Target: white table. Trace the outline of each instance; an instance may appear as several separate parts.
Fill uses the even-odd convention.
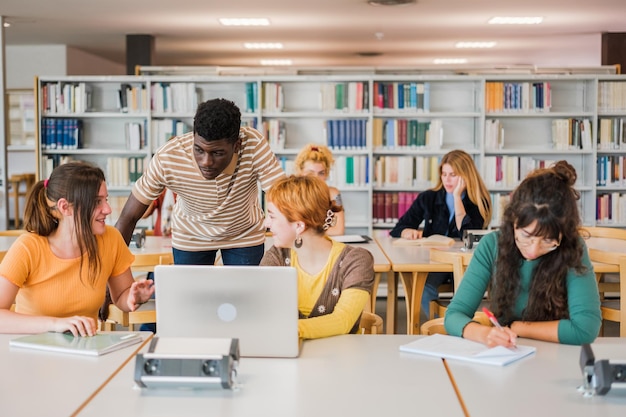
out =
[[[379,417],[418,414],[422,415],[463,416],[463,411],[440,359],[399,352],[399,345],[414,340],[416,336],[358,335],[344,335],[322,339],[305,341],[300,357],[296,359],[262,359],[242,358],[239,368],[239,381],[243,386],[237,391],[218,389],[194,391],[174,390],[139,390],[133,382],[134,361],[130,362],[78,415],[106,417],[120,415],[157,417],[162,416],[247,416],[300,417],[338,416]]]
[[[0,416],[37,417],[66,417],[71,415],[99,389],[144,345],[136,344],[99,357],[92,357],[70,354],[48,352],[9,346],[9,340],[21,335],[0,334],[0,369],[2,373],[0,380]],[[152,332],[143,332],[144,339],[152,338]]]
[[[580,346],[565,345],[554,343],[534,341],[529,339],[518,339],[520,344],[537,346],[537,351],[534,355],[504,367],[481,365],[452,360],[446,360],[470,416],[491,417],[541,416],[598,417],[623,417],[626,412],[626,389],[612,387],[607,396],[584,397],[576,389],[583,383],[582,374],[579,366]],[[596,360],[605,359],[626,361],[626,338],[599,338],[592,346]]]

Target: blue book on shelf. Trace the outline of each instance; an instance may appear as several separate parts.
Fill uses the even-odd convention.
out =
[[[397,83],[397,108],[400,109],[404,109],[404,99],[405,101],[404,94],[404,84],[402,83]]]
[[[418,108],[417,97],[417,85],[414,81],[410,85],[410,108],[412,109],[416,109]]]

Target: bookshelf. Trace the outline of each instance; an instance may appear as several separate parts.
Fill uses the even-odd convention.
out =
[[[106,169],[111,160],[148,162],[153,152],[172,135],[191,130],[196,104],[219,96],[234,101],[242,111],[242,123],[263,131],[288,174],[293,170],[293,159],[306,143],[323,143],[331,148],[336,161],[328,183],[340,189],[346,210],[346,233],[371,234],[391,228],[418,194],[435,184],[440,158],[450,150],[460,148],[472,154],[492,195],[495,215],[490,225],[497,226],[502,206],[527,171],[559,159],[566,159],[577,168],[581,210],[584,225],[626,226],[626,77],[618,75],[586,74],[463,75],[410,73],[328,73],[321,75],[154,75],[111,77],[42,77],[38,79],[37,103],[39,135],[37,150],[39,178],[64,158],[86,159],[101,165],[107,174],[112,192],[128,195],[133,179],[119,182]],[[78,147],[48,147],[45,140],[47,123],[65,123],[66,119],[76,119],[82,141]],[[55,97],[56,110],[51,110],[49,87],[56,93],[78,91],[85,95],[60,105]],[[141,133],[140,147],[128,148],[130,125]]]

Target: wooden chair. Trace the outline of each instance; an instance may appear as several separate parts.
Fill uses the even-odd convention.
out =
[[[611,265],[615,265],[618,267],[620,282],[626,282],[626,254],[615,253],[591,248],[588,248],[591,261]],[[620,323],[620,337],[626,337],[626,326],[622,326],[621,311],[621,290],[620,292],[620,299],[601,299],[601,311],[602,319]],[[600,281],[598,285],[601,296],[607,288],[606,286],[602,287]],[[601,280],[603,274],[599,273],[596,273],[596,279]]]
[[[383,334],[383,322],[382,318],[378,315],[370,312],[364,311],[361,316],[360,323],[360,334]]]
[[[471,259],[472,254],[470,253],[460,252],[456,250],[444,250],[436,248],[432,248],[430,251],[430,260],[433,261],[443,263],[448,263],[452,265],[454,282],[452,288],[453,293],[456,291],[462,280],[466,269]],[[452,298],[440,298],[430,302],[430,312],[429,319],[433,319],[436,317],[443,317],[451,299]]]
[[[444,318],[442,317],[429,320],[422,324],[420,328],[420,334],[424,335],[443,334],[447,334],[444,325]],[[492,325],[488,317],[482,312],[477,312],[474,316],[473,320],[483,325],[491,326]]]
[[[134,330],[135,325],[140,325],[146,323],[152,323],[156,322],[156,315],[155,300],[150,300],[139,307],[136,311],[130,312],[123,311],[114,304],[109,304],[108,309],[108,317],[106,321],[101,323],[101,330],[115,330],[117,324],[130,330]],[[167,255],[155,254],[136,255],[135,261],[131,267],[133,271],[139,271],[150,272],[154,270],[154,266],[160,264],[164,265],[173,263],[173,256],[170,254]]]
[[[611,244],[611,239],[623,241],[626,247],[626,230],[622,229],[606,227],[585,227],[580,229],[582,238],[600,238],[607,239],[606,249],[602,249],[591,247],[588,248],[590,258],[594,265],[598,287],[601,299],[601,311],[602,319],[614,322],[620,323],[620,337],[626,337],[626,326],[622,326],[623,316],[621,306],[621,300],[626,292],[626,289],[620,284],[626,281],[626,252],[612,251],[619,245]],[[617,272],[619,276],[619,282],[611,282],[607,281],[605,272]],[[605,294],[609,292],[620,293],[619,299],[605,299]],[[613,266],[616,270],[607,269],[606,265]]]
[[[36,177],[34,173],[26,173],[24,174],[14,174],[9,177],[8,181],[10,189],[9,190],[9,198],[14,199],[14,223],[16,230],[21,226],[20,206],[20,198],[26,197],[35,183]]]

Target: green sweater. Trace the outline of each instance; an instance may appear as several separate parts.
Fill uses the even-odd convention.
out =
[[[584,275],[578,275],[574,269],[570,269],[567,274],[567,299],[570,319],[560,319],[558,326],[558,338],[560,343],[577,345],[593,342],[598,334],[601,324],[600,299],[595,275],[588,254],[586,246],[583,241],[584,250],[582,263],[589,268]],[[499,232],[493,232],[483,237],[477,247],[461,283],[446,312],[445,319],[445,328],[449,335],[461,336],[464,328],[471,320],[487,289],[490,280],[494,273],[497,255],[497,244]],[[534,268],[539,264],[539,259],[529,261],[524,261],[520,271],[521,284],[514,308],[514,316],[520,320],[523,309],[527,306],[530,286]]]

